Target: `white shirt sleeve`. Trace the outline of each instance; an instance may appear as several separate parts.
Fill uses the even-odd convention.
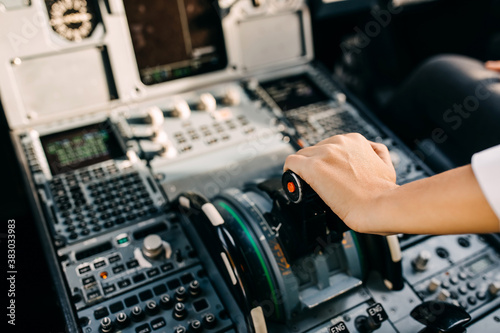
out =
[[[475,176],[483,193],[491,207],[499,219],[500,221],[500,145],[498,145],[473,155],[471,164]]]

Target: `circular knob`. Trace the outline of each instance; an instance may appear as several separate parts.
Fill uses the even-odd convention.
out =
[[[113,330],[113,324],[110,318],[109,317],[105,317],[101,320],[100,324],[100,328],[101,332],[106,333],[112,332]]]
[[[160,297],[160,306],[165,309],[169,309],[173,307],[174,303],[174,302],[168,294],[165,294]]]
[[[145,120],[146,122],[151,124],[153,128],[158,128],[162,126],[164,122],[164,116],[163,112],[159,107],[155,106],[151,107],[147,110],[147,115]]]
[[[198,105],[198,109],[208,111],[208,112],[215,111],[217,106],[216,100],[212,94],[208,93],[204,93],[200,96],[200,100]]]
[[[115,321],[117,326],[120,328],[125,328],[129,323],[129,319],[127,315],[123,312],[120,312],[116,317]]]
[[[380,327],[380,324],[375,323],[372,319],[366,316],[362,315],[355,318],[355,326],[359,333],[369,333],[374,331]]]
[[[188,295],[187,296],[187,292],[185,288],[186,287],[181,286],[177,288],[175,292],[175,297],[177,301],[182,302],[186,300]]]
[[[147,302],[146,307],[145,309],[149,316],[150,314],[151,316],[156,314],[159,312],[159,308],[157,304],[154,300],[152,300]]]
[[[500,282],[496,281],[489,284],[488,289],[489,293],[494,296],[495,296],[499,293],[500,289]]]
[[[191,114],[191,110],[188,104],[185,100],[180,100],[175,103],[174,108],[172,112],[172,116],[183,119],[185,119],[189,118]]]
[[[235,106],[240,104],[241,101],[241,97],[240,92],[237,88],[232,86],[227,89],[223,98],[223,103],[227,105]]]
[[[144,317],[144,313],[142,309],[138,306],[136,306],[132,308],[131,315],[132,320],[137,322],[141,321]]]
[[[198,320],[194,320],[190,323],[189,330],[189,331],[194,333],[197,332],[202,332],[203,330],[203,328],[201,322]]]
[[[203,318],[203,322],[204,326],[210,329],[214,328],[215,327],[217,323],[217,319],[216,318],[212,313],[207,313]]]
[[[449,291],[445,289],[443,289],[443,291],[442,289],[437,297],[438,300],[442,301],[446,301],[450,296],[451,295]]]
[[[189,288],[189,293],[194,297],[198,296],[201,292],[201,288],[198,280],[194,280],[190,283]]]
[[[432,293],[436,291],[440,286],[441,285],[441,281],[436,278],[432,278],[429,283],[428,288],[427,286],[428,291]]]
[[[187,311],[184,304],[182,303],[176,303],[174,307],[173,317],[177,320],[183,320],[187,315]]]
[[[163,250],[163,244],[162,240],[158,235],[154,234],[153,234],[146,237],[143,242],[143,248],[142,248],[144,255],[145,255],[150,258],[155,258],[159,256],[162,252]]]
[[[426,271],[428,262],[431,257],[431,253],[426,250],[422,250],[418,255],[413,261],[412,264],[415,270],[420,271]]]
[[[185,327],[183,326],[178,326],[174,328],[174,333],[186,333],[187,331]]]

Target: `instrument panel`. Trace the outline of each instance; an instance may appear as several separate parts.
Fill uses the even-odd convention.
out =
[[[170,4],[160,1],[50,0],[0,12],[0,28],[11,32],[0,48],[0,87],[2,102],[27,183],[38,228],[70,332],[375,332],[417,332],[425,326],[411,317],[431,300],[472,316],[468,330],[480,333],[483,319],[489,321],[499,306],[498,245],[493,237],[472,235],[431,237],[423,235],[374,236],[336,229],[332,213],[311,200],[296,206],[286,200],[280,190],[283,161],[289,154],[337,134],[356,132],[388,146],[400,185],[432,175],[428,168],[356,99],[342,88],[321,65],[314,62],[309,8],[304,1],[226,1],[180,0]]]

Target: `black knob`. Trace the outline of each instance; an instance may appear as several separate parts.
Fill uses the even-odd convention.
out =
[[[110,318],[109,317],[105,317],[101,320],[100,325],[100,331],[103,333],[109,333],[113,331],[113,324]]]
[[[189,330],[190,332],[195,333],[201,332],[203,331],[203,327],[200,321],[198,320],[194,320],[190,323]]]
[[[366,316],[361,315],[361,316],[356,317],[355,322],[355,326],[359,333],[370,333],[374,331],[379,328],[380,328],[380,324],[376,323],[370,318]]]
[[[427,301],[415,307],[409,314],[416,320],[427,327],[420,332],[431,333],[436,333],[438,332],[443,333],[452,332],[454,333],[465,332],[463,326],[471,320],[471,316],[462,308],[447,302],[439,301]]]
[[[283,189],[286,195],[291,202],[295,203],[299,203],[307,196],[314,193],[310,186],[296,174],[290,170],[288,170],[283,174],[282,179],[282,183]]]
[[[141,321],[144,317],[144,313],[142,309],[138,306],[136,306],[132,308],[131,313],[131,319],[136,322],[137,322]]]
[[[156,314],[159,312],[159,308],[157,304],[154,300],[147,301],[145,309],[147,314],[151,316]]]
[[[174,253],[175,260],[178,262],[182,262],[184,259],[184,258],[180,249],[177,249]]]
[[[120,312],[116,317],[115,322],[117,327],[120,328],[124,328],[128,326],[130,321],[129,317],[123,312]]]
[[[201,288],[200,284],[198,280],[194,280],[190,283],[189,288],[189,293],[194,297],[198,296],[201,292]]]
[[[174,303],[174,302],[170,296],[171,295],[165,294],[160,297],[160,306],[165,309],[169,309],[173,307]]]
[[[203,318],[203,322],[204,326],[210,329],[214,328],[215,327],[217,323],[217,319],[216,318],[212,313],[207,313]]]
[[[187,314],[187,309],[186,309],[184,304],[182,303],[176,303],[174,307],[173,317],[177,320],[182,320],[186,318]]]
[[[175,292],[175,296],[176,300],[180,302],[184,302],[187,298],[188,295],[185,287],[181,286],[177,288]]]

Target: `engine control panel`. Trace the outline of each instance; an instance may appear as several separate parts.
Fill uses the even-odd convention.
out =
[[[427,235],[363,235],[348,229],[327,206],[309,198],[292,203],[282,190],[283,163],[288,155],[337,134],[356,132],[388,146],[400,185],[430,176],[430,170],[365,107],[335,81],[330,72],[314,61],[309,5],[304,0],[233,1],[181,0],[171,4],[164,1],[100,0],[40,0],[6,5],[0,0],[0,31],[9,31],[9,37],[0,41],[0,86],[1,100],[28,191],[37,228],[54,281],[55,292],[65,316],[68,332],[102,333],[197,332],[274,333],[417,332],[443,322],[465,327],[473,333],[498,326],[500,275],[499,243],[490,235],[431,236]],[[429,306],[447,310],[429,314]]]

